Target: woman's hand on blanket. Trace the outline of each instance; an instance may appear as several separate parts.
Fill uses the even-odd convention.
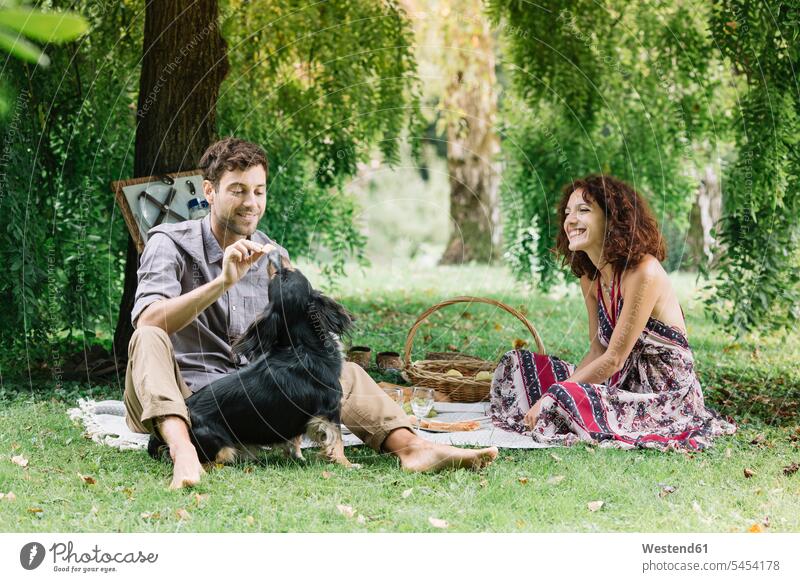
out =
[[[532,430],[536,423],[538,419],[540,412],[542,404],[542,399],[539,399],[531,408],[526,414],[524,418],[523,422],[528,428]]]

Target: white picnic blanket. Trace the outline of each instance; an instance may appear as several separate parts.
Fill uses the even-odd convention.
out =
[[[536,442],[530,437],[501,430],[495,427],[488,418],[488,403],[479,403],[469,404],[436,402],[434,408],[438,414],[436,421],[451,422],[481,418],[481,428],[474,431],[441,433],[422,430],[418,432],[420,436],[432,442],[456,445],[481,446],[496,446],[500,448],[544,448],[548,446]],[[146,449],[149,435],[131,431],[125,421],[125,407],[123,401],[109,400],[97,402],[93,400],[79,399],[77,408],[70,409],[68,413],[71,418],[83,424],[86,435],[96,442],[123,450],[134,449]],[[363,441],[345,429],[343,436],[345,446],[362,445]],[[313,442],[304,437],[302,448],[315,446]]]

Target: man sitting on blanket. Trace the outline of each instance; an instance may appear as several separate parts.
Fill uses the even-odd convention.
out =
[[[169,447],[174,466],[171,489],[198,484],[203,471],[188,433],[190,422],[184,399],[218,378],[235,371],[247,362],[233,353],[230,345],[268,304],[266,253],[276,247],[288,262],[288,253],[256,228],[265,211],[268,163],[265,153],[258,145],[229,137],[210,146],[200,161],[205,196],[212,211],[204,219],[157,226],[150,230],[138,272],[138,286],[131,316],[135,329],[130,344],[124,397],[129,428],[144,433],[157,430]],[[472,450],[431,443],[417,436],[403,410],[358,366],[346,361],[342,373],[342,423],[375,451],[395,454],[406,471],[427,471],[451,467],[482,468],[497,458],[496,447]]]

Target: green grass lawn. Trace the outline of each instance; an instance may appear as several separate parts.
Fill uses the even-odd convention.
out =
[[[82,438],[82,430],[65,415],[78,393],[99,398],[120,396],[114,387],[69,385],[55,391],[43,380],[20,388],[4,377],[0,418],[0,493],[14,492],[15,500],[0,499],[0,531],[414,531],[438,531],[428,522],[431,517],[448,521],[450,531],[745,531],[758,523],[766,532],[800,531],[800,472],[786,475],[782,468],[800,460],[797,431],[800,396],[798,337],[748,338],[734,343],[703,316],[692,276],[678,275],[673,279],[687,313],[689,334],[709,402],[741,423],[737,436],[718,440],[715,449],[691,455],[612,450],[584,447],[501,452],[496,463],[479,473],[461,471],[424,475],[403,473],[396,460],[362,447],[349,449],[348,456],[364,468],[350,471],[311,458],[301,465],[271,453],[260,463],[245,463],[213,470],[194,491],[168,492],[170,465],[152,460],[143,452],[120,452]],[[587,345],[586,316],[577,288],[566,288],[550,297],[522,290],[502,270],[479,267],[416,269],[409,265],[390,265],[363,272],[353,271],[336,293],[360,318],[352,343],[371,345],[374,351],[402,349],[408,329],[421,311],[445,297],[466,293],[492,296],[524,310],[542,335],[548,351],[577,362]],[[512,316],[484,305],[464,309],[453,305],[432,318],[415,337],[414,357],[450,347],[494,359],[527,333]],[[20,454],[29,461],[24,469],[10,460]],[[602,508],[592,513],[586,504],[603,500]],[[342,515],[336,505],[352,507],[353,516]]]

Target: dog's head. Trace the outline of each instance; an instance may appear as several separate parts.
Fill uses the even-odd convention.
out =
[[[313,288],[301,271],[290,266],[287,261],[279,255],[278,251],[273,251],[269,256],[267,269],[270,279],[268,291],[269,303],[265,310],[233,345],[234,352],[244,355],[250,361],[278,346],[294,347],[301,346],[321,350],[335,348],[337,338],[344,335],[352,328],[353,317],[342,305]]]

